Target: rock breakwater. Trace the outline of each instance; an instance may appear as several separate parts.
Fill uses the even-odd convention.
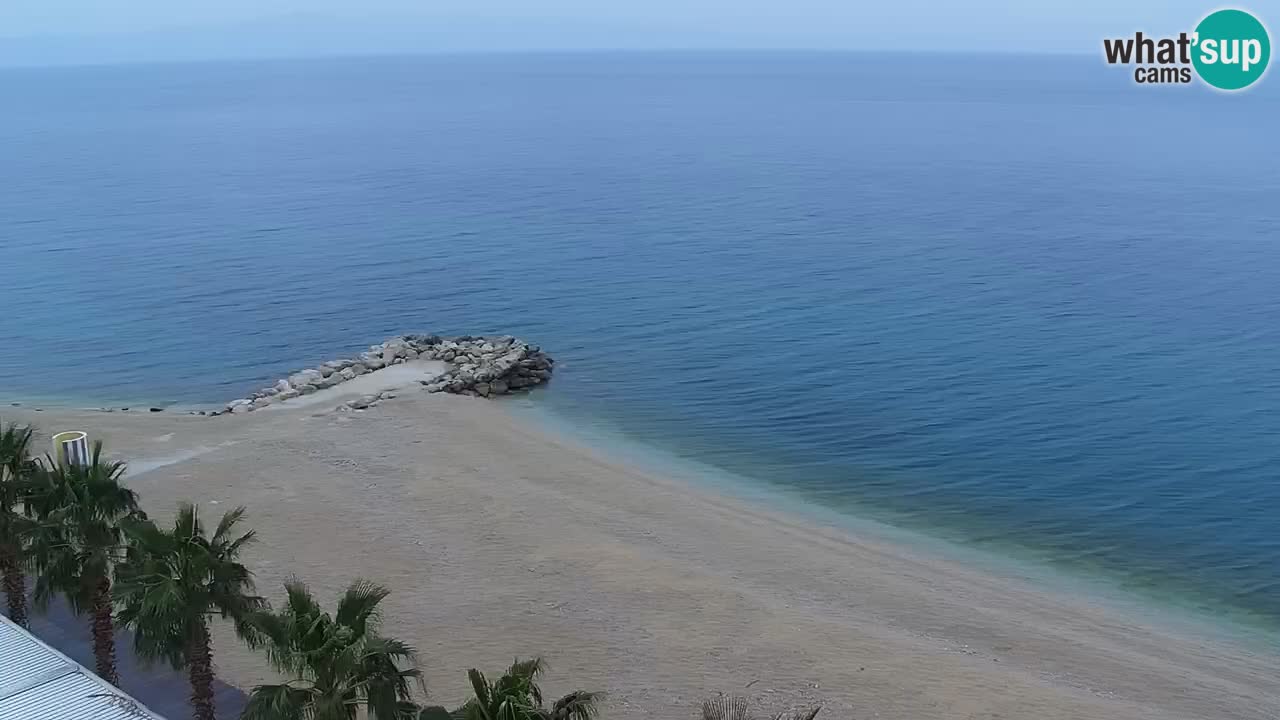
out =
[[[418,360],[437,361],[447,364],[444,372],[428,380],[419,381],[427,392],[443,392],[484,397],[492,397],[526,390],[546,382],[553,376],[554,360],[535,345],[531,345],[512,336],[471,336],[443,337],[436,335],[404,335],[391,338],[352,358],[332,360],[315,367],[298,371],[246,397],[232,401],[213,415],[247,413],[336,386],[359,377],[388,367]],[[380,395],[359,401],[366,407],[377,401]]]

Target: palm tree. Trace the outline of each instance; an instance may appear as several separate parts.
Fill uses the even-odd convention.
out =
[[[562,697],[549,708],[543,708],[543,696],[536,680],[547,668],[541,657],[528,660],[516,660],[501,678],[490,683],[480,671],[472,669],[467,673],[476,696],[454,714],[464,720],[592,720],[598,712],[600,694],[576,691]]]
[[[162,529],[149,520],[125,521],[124,530],[131,543],[124,562],[116,568],[115,598],[121,607],[118,622],[134,630],[135,652],[146,660],[167,660],[175,670],[188,670],[194,720],[214,720],[213,671],[208,616],[216,613],[235,622],[238,633],[244,638],[250,633],[245,623],[250,614],[263,608],[263,600],[255,595],[251,572],[237,560],[241,549],[255,540],[252,530],[236,537],[233,532],[246,511],[242,507],[226,513],[208,538],[197,507],[189,503],[180,504],[172,530]]]
[[[26,520],[20,508],[24,499],[24,486],[34,466],[29,454],[32,437],[32,428],[9,423],[0,429],[0,569],[10,620],[23,627],[28,625],[27,613],[23,532]]]
[[[378,604],[389,595],[389,590],[359,579],[346,590],[332,616],[322,610],[305,585],[295,579],[286,582],[287,602],[280,612],[260,611],[249,616],[255,644],[264,648],[272,665],[290,678],[283,684],[257,686],[252,690],[241,720],[353,720],[362,707],[370,720],[412,720],[418,709],[412,702],[412,682],[422,683],[420,672],[413,666],[415,655],[412,646],[378,634],[379,621]]]
[[[757,716],[753,715],[749,710],[747,698],[722,694],[704,701],[702,708],[702,720],[756,720]],[[771,716],[771,720],[813,720],[821,710],[822,705],[813,705],[807,707],[779,712]]]
[[[54,594],[63,593],[76,614],[89,612],[97,675],[113,684],[118,683],[115,655],[111,574],[123,546],[121,523],[126,517],[139,515],[136,493],[120,484],[125,468],[124,463],[104,461],[101,457],[102,443],[95,442],[89,463],[56,465],[51,461],[33,475],[33,486],[27,506],[35,518],[29,553],[37,574],[34,597],[37,607],[45,608]]]

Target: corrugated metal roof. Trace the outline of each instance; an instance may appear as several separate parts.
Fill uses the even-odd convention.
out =
[[[138,702],[55,650],[41,642],[6,618],[0,615],[0,717],[4,720],[164,720]]]

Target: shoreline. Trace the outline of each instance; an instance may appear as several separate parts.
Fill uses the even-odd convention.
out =
[[[687,457],[681,457],[653,443],[631,437],[619,428],[600,430],[601,423],[574,418],[528,393],[501,399],[502,410],[519,422],[536,423],[547,436],[640,471],[673,478],[702,492],[710,492],[824,524],[843,532],[865,535],[1018,581],[1031,583],[1047,591],[1061,591],[1104,604],[1129,616],[1155,612],[1156,624],[1266,651],[1280,638],[1280,622],[1247,607],[1216,604],[1213,596],[1198,595],[1194,587],[1155,581],[1139,589],[1125,584],[1136,579],[1105,568],[1087,569],[1071,561],[1052,556],[1051,551],[1008,540],[983,545],[971,543],[963,531],[944,527],[937,531],[896,522],[875,508],[858,505],[853,509],[828,507],[779,483],[743,475]],[[145,403],[123,404],[119,407],[97,407],[66,399],[35,403],[0,400],[0,420],[19,411],[56,416],[67,413],[137,416],[184,416],[217,417],[226,403],[214,402],[155,407]],[[270,410],[314,413],[346,412],[340,405],[367,392],[369,386],[356,384],[348,387],[337,386]],[[406,376],[384,384],[386,393],[417,393],[420,382]],[[386,369],[364,376],[364,380],[393,376],[395,367],[388,365]]]
[[[464,668],[500,666],[514,654],[545,654],[554,668],[548,685],[606,690],[608,718],[693,717],[701,697],[720,691],[756,695],[769,711],[822,699],[832,717],[878,714],[886,718],[949,718],[986,713],[1053,718],[1263,718],[1277,709],[1268,685],[1280,670],[1280,660],[1073,594],[1067,595],[865,531],[836,527],[612,457],[502,406],[466,397],[408,393],[357,414],[307,408],[218,419],[168,413],[8,412],[4,419],[35,422],[44,432],[75,425],[107,440],[108,451],[134,461],[128,477],[149,511],[162,516],[183,498],[211,505],[216,512],[244,503],[263,540],[250,556],[262,593],[276,599],[281,579],[294,572],[326,597],[358,574],[391,586],[387,630],[417,645],[436,699],[454,701],[465,691]],[[242,687],[265,679],[262,664],[219,627],[216,656],[222,677]]]
[[[1115,573],[1108,568],[1086,569],[1072,561],[1053,557],[1049,551],[1023,545],[1012,540],[980,544],[970,543],[961,530],[934,531],[911,525],[895,523],[891,518],[866,505],[856,505],[854,510],[826,506],[784,484],[743,475],[673,453],[654,444],[632,438],[623,431],[576,420],[530,397],[512,401],[509,409],[517,418],[532,422],[543,421],[552,426],[548,433],[602,456],[652,474],[674,478],[704,492],[720,494],[796,517],[818,522],[838,530],[902,546],[952,562],[963,564],[1012,580],[1030,583],[1048,591],[1066,592],[1085,600],[1102,603],[1123,614],[1153,613],[1156,626],[1192,632],[1262,650],[1271,650],[1280,639],[1280,627],[1275,620],[1249,609],[1234,605],[1211,608],[1213,597],[1199,595],[1185,586],[1174,588],[1157,580],[1145,590],[1124,585],[1135,578]]]

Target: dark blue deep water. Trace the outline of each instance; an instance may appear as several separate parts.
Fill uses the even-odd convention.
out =
[[[781,485],[828,507],[865,512],[961,541],[1023,550],[1209,609],[1280,623],[1280,76],[1239,97],[1194,87],[1141,88],[1095,58],[739,54],[596,55],[294,61],[0,71],[0,394],[15,400],[183,405],[229,400],[285,372],[405,331],[508,332],[540,342],[563,362],[541,401],[581,423],[597,419],[670,452]]]

